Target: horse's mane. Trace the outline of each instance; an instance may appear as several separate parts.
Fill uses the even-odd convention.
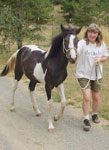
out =
[[[61,33],[59,34],[52,39],[51,47],[49,51],[49,53],[47,57],[48,58],[56,56],[58,53],[62,48],[63,34]]]

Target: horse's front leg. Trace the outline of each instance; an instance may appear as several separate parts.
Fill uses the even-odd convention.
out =
[[[51,132],[55,129],[54,128],[52,117],[51,110],[52,112],[52,105],[53,103],[51,97],[51,90],[50,86],[49,86],[46,84],[45,83],[45,88],[47,96],[47,101],[48,99],[47,103],[48,117],[48,123],[49,123],[48,127],[48,131]]]
[[[33,107],[33,109],[35,112],[37,117],[41,116],[41,113],[38,106],[37,102],[35,100],[34,91],[30,91],[30,96]]]
[[[34,112],[35,110],[36,116],[41,116],[41,113],[38,106],[37,102],[35,100],[34,92],[36,84],[36,81],[33,80],[32,82],[31,80],[29,84],[30,96],[33,108]]]
[[[55,121],[59,120],[63,115],[66,104],[66,100],[64,92],[64,87],[62,83],[57,87],[57,89],[61,99],[61,107],[60,111],[58,115],[55,115],[54,120]]]

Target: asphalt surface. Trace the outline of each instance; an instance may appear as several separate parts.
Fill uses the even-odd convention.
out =
[[[27,84],[20,82],[17,90],[15,98],[16,112],[10,112],[9,110],[9,106],[11,99],[12,81],[14,80],[11,78],[5,77],[1,77],[0,80],[0,150],[109,150],[109,131],[101,127],[101,125],[96,125],[92,123],[92,127],[90,132],[87,132],[83,131],[82,126],[82,115],[81,110],[78,109],[72,106],[67,106],[65,110],[64,116],[65,117],[57,122],[54,122],[55,127],[55,131],[53,133],[49,133],[47,129],[48,125],[47,120],[46,101],[46,97],[45,92],[40,90],[41,91],[36,92],[36,98],[39,104],[40,109],[42,112],[42,116],[40,117],[36,117],[32,107],[29,95]],[[54,103],[53,111],[53,115],[59,110],[60,106],[60,104],[56,103]]]

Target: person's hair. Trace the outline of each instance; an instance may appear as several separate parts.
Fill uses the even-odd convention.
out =
[[[97,46],[100,46],[102,42],[103,38],[102,33],[99,27],[97,27],[99,26],[94,23],[93,23],[91,24],[90,24],[86,31],[84,35],[84,39],[86,40],[86,44],[88,45],[90,41],[89,42],[88,36],[88,32],[95,32],[96,33],[97,31],[98,35],[95,42],[96,42]]]

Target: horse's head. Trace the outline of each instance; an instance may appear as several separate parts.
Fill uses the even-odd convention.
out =
[[[62,25],[61,24],[61,28],[63,35],[63,51],[68,59],[71,63],[75,63],[77,56],[77,51],[76,50],[78,41],[79,41],[77,37],[77,33],[78,35],[81,30],[81,28],[72,28],[71,26],[67,27],[67,28]]]

